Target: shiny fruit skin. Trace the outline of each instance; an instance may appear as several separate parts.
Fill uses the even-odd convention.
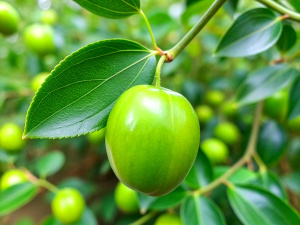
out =
[[[52,211],[54,215],[58,220],[64,224],[71,224],[76,222],[81,219],[81,217],[84,211],[85,206],[85,202],[82,196],[76,189],[70,188],[64,188],[58,192],[52,202]]]
[[[215,90],[210,90],[212,91],[208,91],[205,96],[205,99],[207,103],[213,106],[218,106],[222,103],[223,103],[225,97],[223,93],[221,91]]]
[[[288,127],[291,131],[298,132],[300,133],[300,116],[297,117],[293,119],[288,121]]]
[[[181,221],[180,217],[174,214],[163,214],[159,216],[155,222],[155,224],[153,225],[183,225],[182,221]]]
[[[24,141],[22,139],[22,129],[17,125],[13,123],[7,123],[2,126],[0,130],[0,147],[9,152],[13,152],[16,151],[21,150],[24,145]]]
[[[36,92],[44,82],[47,77],[48,77],[49,73],[48,73],[42,72],[44,73],[41,73],[34,77],[31,83],[31,87],[34,92]]]
[[[134,87],[123,93],[113,108],[108,120],[106,130],[106,149],[110,163],[117,177],[127,186],[134,190],[153,196],[159,196],[167,194],[176,188],[187,175],[195,160],[198,151],[200,136],[200,129],[197,116],[190,103],[180,94],[164,88],[158,88],[147,85],[140,85]]]
[[[47,25],[34,24],[26,28],[24,36],[25,42],[28,48],[35,53],[41,56],[44,56],[55,52],[54,33],[53,28]]]
[[[2,33],[5,35],[11,35],[17,32],[20,19],[20,17],[18,13],[10,4],[6,2],[0,1],[0,33]]]
[[[88,135],[88,138],[91,143],[95,145],[100,144],[102,144],[105,140],[105,136],[106,128],[104,128],[100,130],[92,133]]]
[[[228,122],[222,122],[215,127],[214,133],[215,137],[216,137],[221,140],[227,144],[231,145],[236,143],[239,141],[240,133],[240,132],[236,125],[232,123]]]
[[[214,112],[209,106],[205,105],[201,105],[197,107],[196,108],[195,110],[199,120],[201,123],[205,123],[212,119],[214,115]]]
[[[281,120],[281,121],[284,120],[287,114],[288,108],[288,95],[287,91],[281,90],[265,100],[264,107],[264,113],[268,116],[274,119]]]
[[[223,142],[219,140],[214,138],[209,138],[211,139],[207,139],[201,144],[201,148],[210,160],[215,163],[221,163],[226,161],[229,152],[227,147]]]
[[[0,190],[2,191],[11,187],[15,185],[23,183],[27,181],[28,181],[27,177],[25,172],[21,170],[13,169],[15,170],[10,170],[4,173],[2,177],[1,176],[0,186]]]
[[[116,188],[115,193],[115,200],[118,207],[124,212],[129,214],[133,213],[137,213],[139,210],[138,200],[136,191],[133,190],[124,185],[123,183],[119,182],[119,183]]]

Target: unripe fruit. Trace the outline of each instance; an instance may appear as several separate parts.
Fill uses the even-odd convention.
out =
[[[128,213],[135,213],[139,211],[139,207],[138,202],[137,193],[133,190],[129,188],[120,182],[119,183],[116,188],[115,193],[115,200],[117,205],[123,212]]]
[[[41,56],[44,56],[55,52],[54,32],[52,28],[53,27],[51,27],[47,25],[34,24],[26,28],[24,37],[25,41],[26,44],[29,49],[35,53]]]
[[[105,140],[105,134],[106,128],[104,128],[100,130],[92,133],[88,135],[88,138],[91,143],[95,145],[100,144],[102,144]]]
[[[215,163],[220,163],[225,162],[226,158],[227,160],[228,154],[229,152],[227,147],[223,142],[219,140],[214,138],[211,138],[206,140],[201,144],[201,148],[210,160]]]
[[[164,214],[160,216],[159,216],[157,220],[156,220],[154,225],[181,225],[183,224],[179,216],[178,216],[174,214]]]
[[[266,115],[274,119],[280,120],[284,120],[286,116],[288,109],[288,94],[285,90],[281,90],[265,100],[264,107],[264,111]]]
[[[2,190],[2,191],[11,187],[18,184],[26,182],[28,180],[25,172],[21,170],[13,169],[15,170],[10,170],[4,173],[2,177],[1,176],[0,190]]]
[[[8,123],[4,125],[3,125],[0,130],[0,148],[1,146],[4,150],[9,151],[11,152],[20,150],[24,145],[24,141],[22,139],[22,129],[17,125],[13,123]]]
[[[116,103],[112,110],[108,119],[106,130],[106,149],[110,163],[117,177],[127,186],[133,189],[151,196],[158,196],[167,194],[176,188],[187,175],[195,160],[198,151],[200,136],[200,129],[198,120],[196,114],[191,105],[182,95],[164,88],[158,88],[147,85],[141,85],[134,87],[123,93]]]
[[[55,10],[51,9],[47,9],[49,10],[42,11],[41,17],[41,21],[46,24],[53,25],[56,23],[57,23],[58,17],[58,16]]]
[[[290,130],[296,132],[300,132],[300,116],[297,117],[289,121],[288,122],[288,126]]]
[[[70,188],[66,188],[61,190],[56,194],[56,195],[52,202],[52,210],[54,215],[58,220],[64,224],[71,224],[77,222],[81,217],[84,211],[85,206],[85,202],[82,196],[76,189]]]
[[[44,82],[46,78],[47,78],[49,74],[44,72],[42,73],[41,73],[34,77],[31,83],[31,87],[34,92],[36,92]]]
[[[235,124],[228,122],[224,122],[219,124],[215,127],[214,133],[215,137],[216,137],[221,140],[230,145],[238,142],[240,134],[239,130]]]
[[[214,112],[209,106],[205,105],[202,105],[198,106],[195,110],[197,115],[200,122],[205,123],[212,119],[214,115]]]
[[[16,32],[17,32],[19,23],[20,17],[18,13],[10,4],[6,2],[0,1],[0,33],[2,33],[5,35],[10,35]]]
[[[223,93],[221,91],[215,90],[210,90],[212,91],[208,91],[205,96],[205,99],[207,103],[213,106],[218,106],[223,102],[225,97]]]
[[[233,102],[229,102],[231,101],[227,102],[226,102],[223,104],[221,109],[223,114],[226,116],[230,117],[235,116],[238,112],[237,105]]]

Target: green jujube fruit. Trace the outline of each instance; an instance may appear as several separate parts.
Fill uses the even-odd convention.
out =
[[[5,172],[1,178],[0,183],[0,190],[2,191],[11,187],[15,185],[20,184],[24,182],[28,181],[28,179],[26,174],[24,171],[16,169],[12,169],[14,170],[10,170],[6,172]]]
[[[6,2],[0,1],[0,33],[2,33],[5,35],[11,35],[17,32],[20,19],[19,13],[15,10],[15,8],[8,3]]]
[[[281,90],[279,91],[265,100],[264,107],[264,111],[266,115],[274,119],[281,120],[281,121],[284,120],[287,114],[288,110],[288,95],[287,91],[283,90]]]
[[[183,224],[179,216],[175,214],[171,214],[165,213],[167,214],[163,214],[158,217],[157,220],[156,220],[154,225],[183,225]]]
[[[106,130],[106,147],[109,160],[116,175],[125,185],[135,190],[151,196],[159,196],[167,194],[176,188],[186,176],[191,168],[195,160],[198,151],[200,138],[200,128],[196,113],[189,102],[180,94],[164,88],[158,88],[147,85],[140,85],[134,87],[123,93],[114,106],[108,119]]]
[[[22,130],[19,126],[14,123],[7,123],[3,125],[0,130],[0,147],[7,151],[8,152],[14,152],[18,151],[22,149],[25,143],[22,139]]]
[[[123,182],[122,184],[120,181],[115,190],[115,200],[118,207],[119,208],[124,212],[129,214],[138,212],[139,210],[138,200],[136,191],[133,190],[124,185]]]
[[[238,128],[235,124],[228,122],[222,122],[215,127],[214,132],[215,137],[216,137],[221,140],[227,144],[232,145],[238,142],[239,141],[240,133],[239,129]]]

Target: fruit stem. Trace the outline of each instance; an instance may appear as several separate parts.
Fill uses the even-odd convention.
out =
[[[166,55],[163,55],[160,59],[157,65],[156,70],[156,75],[155,73],[156,81],[156,85],[154,85],[158,88],[160,88],[161,79],[160,76],[162,67],[165,62],[165,61],[167,57]]]
[[[215,0],[213,4],[211,6],[199,20],[187,34],[182,38],[180,42],[179,42],[171,49],[168,52],[171,56],[174,59],[194,38],[205,26],[210,20],[218,11],[226,1],[227,0]]]
[[[300,22],[300,14],[294,11],[288,9],[276,2],[272,0],[255,0],[270,8],[282,14],[288,15],[288,19],[294,20],[295,21]]]
[[[154,217],[157,213],[157,211],[152,211],[150,212],[136,221],[130,224],[133,225],[140,225],[144,224],[149,220]]]
[[[146,23],[148,29],[150,34],[154,49],[158,48],[157,47],[156,43],[151,27],[149,22],[146,16],[142,10],[139,10],[139,13],[143,18]]]
[[[223,183],[225,183],[230,176],[231,176],[239,169],[255,154],[256,154],[256,146],[259,130],[261,118],[263,105],[260,101],[257,106],[254,118],[254,122],[252,128],[251,135],[245,153],[242,158],[241,158],[225,173],[220,177],[212,182],[208,185],[202,188],[192,192],[192,194],[198,194],[200,195],[211,191]]]
[[[56,193],[60,190],[57,187],[46,180],[44,179],[39,179],[34,182],[34,183],[39,186],[42,187],[46,188],[48,190],[54,193]]]
[[[267,171],[267,168],[263,161],[257,153],[255,153],[257,152],[253,153],[253,157],[257,164],[258,164],[260,172],[263,173]]]

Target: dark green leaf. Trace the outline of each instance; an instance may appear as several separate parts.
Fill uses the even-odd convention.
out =
[[[286,52],[292,48],[295,44],[297,40],[297,34],[293,27],[292,26],[288,24],[284,24],[283,27],[282,33],[277,43],[277,46],[281,52]]]
[[[151,84],[155,75],[156,60],[153,52],[139,44],[132,41],[120,39],[114,39],[97,42],[84,47],[70,55],[55,68],[39,90],[31,104],[27,117],[24,136],[28,138],[54,138],[71,137],[93,132],[101,129],[105,127],[109,113],[119,96],[130,87],[141,84]]]
[[[178,205],[186,195],[186,191],[181,187],[179,185],[179,187],[175,189],[175,190],[168,194],[160,197],[153,197],[138,193],[138,197],[140,208],[142,212],[146,212],[149,209],[160,210],[164,210],[174,206]]]
[[[300,78],[298,77],[294,83],[292,87],[290,92],[289,103],[289,109],[288,116],[289,120],[292,120],[296,118],[300,115]]]
[[[300,195],[300,172],[298,171],[299,172],[295,172],[290,174],[283,177],[284,184],[291,190],[299,195]]]
[[[238,170],[228,179],[231,183],[236,184],[245,184],[249,183],[257,178],[257,174],[245,168],[241,168]],[[214,179],[217,179],[230,169],[230,167],[226,166],[218,166],[214,168]]]
[[[227,192],[230,204],[236,214],[243,224],[248,225],[275,225],[300,224],[300,218],[298,214],[292,207],[276,196],[262,189],[257,187],[245,186],[233,186],[228,188],[228,192]]]
[[[199,150],[198,153],[196,160],[188,175],[187,176],[184,181],[190,188],[194,189],[198,189],[207,185],[211,182],[213,178],[213,174],[212,167],[211,163],[207,157],[203,152],[204,151]]]
[[[257,151],[262,160],[267,164],[271,164],[275,163],[280,159],[284,152],[287,141],[287,134],[283,127],[278,123],[270,120],[266,123],[262,125],[258,138],[257,143]]]
[[[199,196],[189,196],[185,198],[181,207],[181,218],[183,222],[184,225],[190,225],[194,224],[201,225],[224,225],[226,224],[223,213],[220,210],[214,202],[207,198],[202,196],[198,197]]]
[[[280,65],[275,65],[277,66],[266,67],[259,70],[248,76],[248,77],[241,85],[238,90],[236,94],[236,100],[240,106],[249,104],[257,102],[265,99],[282,89],[289,85],[299,73],[298,71],[293,68]]]
[[[28,182],[29,183],[24,183],[17,185],[11,187],[5,190],[0,192],[0,216],[6,215],[23,206],[32,200],[35,196],[37,194],[38,188],[37,186],[33,184]]]
[[[140,1],[138,0],[118,0],[110,1],[104,0],[106,1],[100,0],[73,0],[76,2],[82,7],[95,14],[104,17],[114,19],[119,19],[128,17],[135,14],[139,13],[140,9]]]
[[[215,52],[216,56],[237,57],[243,57],[252,55],[257,54],[266,50],[273,46],[276,43],[280,36],[282,31],[282,26],[281,22],[277,19],[275,14],[270,10],[266,8],[257,8],[248,11],[237,18],[234,23],[222,38]]]
[[[239,0],[228,0],[224,5],[224,10],[225,8],[226,12],[232,16],[235,14]]]

